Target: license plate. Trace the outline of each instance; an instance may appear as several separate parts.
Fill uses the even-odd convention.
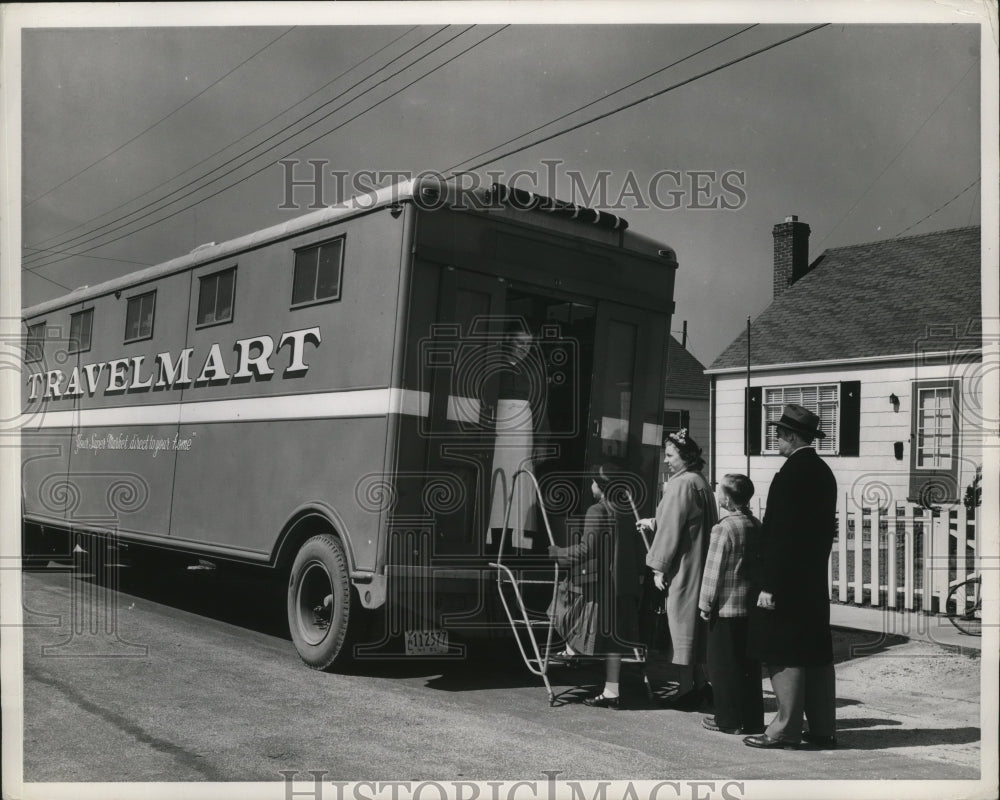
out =
[[[410,630],[405,632],[405,655],[443,655],[448,653],[448,632],[441,630]]]

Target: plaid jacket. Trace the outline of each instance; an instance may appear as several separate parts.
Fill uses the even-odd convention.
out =
[[[755,517],[739,512],[733,512],[719,521],[712,529],[699,600],[699,609],[716,613],[721,617],[743,617],[748,615],[749,565],[754,550],[758,545],[760,523]]]

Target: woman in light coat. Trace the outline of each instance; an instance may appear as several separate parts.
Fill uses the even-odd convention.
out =
[[[671,663],[681,666],[678,691],[667,700],[667,706],[683,710],[696,710],[706,697],[705,660],[706,624],[700,617],[698,603],[711,530],[719,520],[713,491],[700,471],[705,466],[700,449],[684,428],[667,436],[664,449],[670,476],[664,486],[664,494],[656,509],[656,518],[640,520],[638,526],[655,534],[645,561],[652,572],[654,585],[666,595],[666,611],[671,643],[669,654]]]

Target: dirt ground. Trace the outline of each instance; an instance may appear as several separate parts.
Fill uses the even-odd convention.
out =
[[[981,658],[978,650],[943,646],[895,635],[834,627],[834,650],[836,666],[838,742],[841,750],[889,750],[898,755],[932,759],[972,768],[980,766],[981,748]],[[654,656],[648,670],[654,683],[670,682],[670,667],[657,664]],[[762,680],[765,697],[765,719],[769,720],[777,706],[766,672]]]
[[[865,653],[865,642],[858,647],[857,638],[876,635],[852,631],[835,631],[838,654],[849,656],[837,663],[838,738],[845,747],[875,747],[898,748],[903,754],[972,766],[979,765],[981,729],[981,658],[977,651],[948,648],[929,643],[893,637],[872,652]],[[856,655],[850,658],[852,647]]]

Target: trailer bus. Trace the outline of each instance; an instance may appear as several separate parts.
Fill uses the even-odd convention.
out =
[[[489,629],[497,622],[491,561],[498,546],[497,514],[509,499],[512,456],[537,477],[554,537],[563,538],[590,501],[587,465],[610,462],[631,479],[633,499],[651,513],[659,466],[666,351],[677,262],[673,249],[632,231],[615,215],[534,195],[500,184],[469,191],[438,180],[399,183],[225,243],[202,245],[185,256],[25,309],[22,436],[24,548],[44,552],[50,541],[93,547],[111,541],[156,565],[181,556],[212,565],[257,565],[282,582],[291,640],[304,662],[327,669],[393,640],[405,654],[451,653],[465,635]],[[536,513],[534,530],[511,531],[510,557],[544,556],[549,539]],[[374,618],[382,620],[378,643],[358,634]],[[525,341],[531,358],[510,356]],[[513,386],[520,406],[502,397]],[[504,419],[513,410],[527,425]]]

